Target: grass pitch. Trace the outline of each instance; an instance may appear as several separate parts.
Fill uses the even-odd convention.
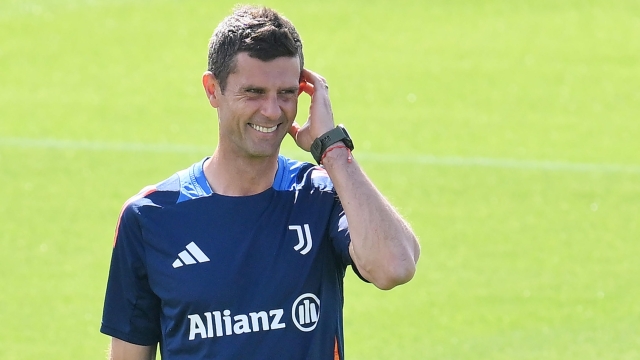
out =
[[[636,1],[397,1],[263,2],[283,12],[295,23],[303,38],[308,67],[329,79],[336,120],[348,126],[356,145],[355,155],[381,190],[408,219],[421,239],[422,258],[414,281],[389,292],[381,292],[349,275],[346,281],[346,353],[349,359],[640,359],[640,261],[640,145],[640,91],[640,4]],[[213,28],[234,6],[230,1],[0,0],[0,243],[3,290],[0,294],[0,359],[102,359],[109,340],[98,331],[114,226],[122,202],[147,184],[155,183],[213,152],[217,135],[215,114],[204,98],[199,79],[206,66],[206,45]],[[283,147],[284,154],[311,161],[287,139]],[[298,119],[306,117],[304,100]]]

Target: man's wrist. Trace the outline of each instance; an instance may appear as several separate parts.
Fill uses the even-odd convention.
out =
[[[326,151],[323,153],[319,163],[321,165],[330,164],[338,160],[346,160],[350,163],[352,159],[351,149],[345,145],[343,141],[340,141],[328,147]]]
[[[318,164],[322,164],[322,158],[332,145],[340,143],[350,151],[354,149],[353,143],[347,131],[342,125],[338,125],[333,129],[323,134],[314,140],[314,141],[311,145],[310,152]]]

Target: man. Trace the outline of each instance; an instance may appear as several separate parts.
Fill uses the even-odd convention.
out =
[[[353,143],[342,127],[335,127],[325,79],[304,67],[301,39],[292,24],[273,10],[259,7],[239,7],[217,27],[210,42],[208,71],[202,77],[209,104],[218,111],[219,139],[214,154],[158,184],[144,189],[125,204],[118,223],[108,282],[101,331],[112,337],[110,356],[113,360],[154,359],[159,343],[162,359],[343,359],[343,277],[350,264],[359,276],[382,289],[390,289],[413,278],[420,247],[411,229],[369,181],[352,155]],[[291,160],[279,155],[280,144],[289,132],[300,148],[311,152],[321,166]],[[294,122],[300,91],[311,95],[310,116],[301,128]]]

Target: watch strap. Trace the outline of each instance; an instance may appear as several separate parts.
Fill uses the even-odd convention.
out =
[[[319,137],[315,139],[311,146],[310,151],[313,157],[319,165],[322,159],[322,155],[326,152],[327,148],[336,143],[342,141],[349,150],[353,150],[354,147],[351,139],[345,128],[341,125],[338,125],[337,127],[327,132]]]

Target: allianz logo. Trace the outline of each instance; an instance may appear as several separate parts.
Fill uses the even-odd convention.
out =
[[[194,314],[188,315],[189,323],[189,340],[228,336],[254,332],[275,330],[286,328],[287,324],[283,321],[284,309],[273,309],[268,310],[252,312],[245,314],[232,315],[230,310],[216,311],[206,312],[202,314]],[[291,314],[294,325],[300,330],[306,332],[314,330],[319,320],[320,304],[318,297],[311,293],[307,293],[298,297],[292,306]]]

